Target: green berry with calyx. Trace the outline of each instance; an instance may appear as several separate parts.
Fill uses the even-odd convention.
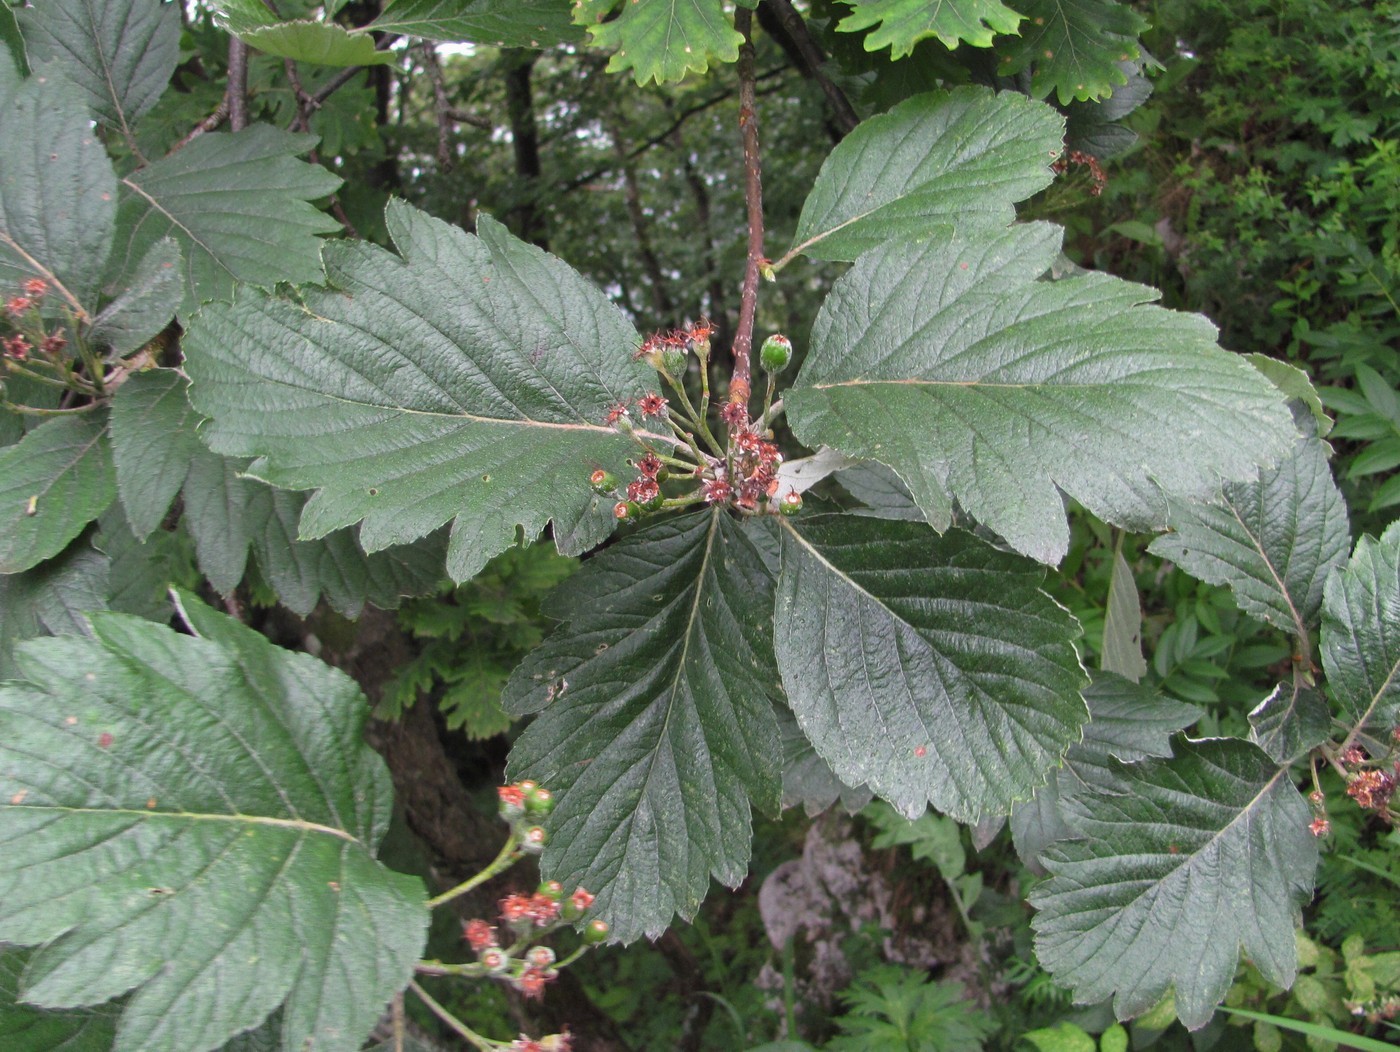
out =
[[[642,511],[641,507],[636,501],[625,500],[617,503],[614,508],[615,519],[619,522],[635,522],[641,515]]]
[[[525,793],[525,806],[527,813],[536,816],[548,815],[554,808],[555,799],[551,791],[542,787],[536,787],[531,791]]]
[[[683,376],[687,368],[687,353],[680,348],[667,346],[661,353],[661,371],[672,377],[677,378]]]
[[[597,469],[590,475],[590,484],[594,492],[601,495],[610,493],[615,491],[617,487],[617,478],[605,469]]]
[[[609,932],[609,925],[601,919],[593,919],[586,926],[582,935],[583,942],[588,945],[595,945],[600,944],[607,939]]]
[[[779,511],[785,516],[792,516],[801,511],[803,504],[803,497],[794,490],[789,490],[778,502]]]
[[[788,338],[780,334],[775,334],[767,338],[762,345],[760,351],[760,363],[765,372],[772,374],[780,373],[788,367],[792,358],[792,344]]]

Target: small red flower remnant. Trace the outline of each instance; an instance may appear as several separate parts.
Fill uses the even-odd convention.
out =
[[[578,888],[573,893],[570,900],[574,907],[580,911],[584,911],[591,907],[595,900],[595,895],[582,888]]]
[[[608,411],[605,418],[606,423],[611,426],[616,425],[624,418],[629,416],[628,402],[619,402],[611,406]]]
[[[1312,822],[1309,828],[1311,832],[1315,837],[1320,838],[1327,836],[1330,832],[1330,822],[1325,817],[1317,817]]]
[[[729,427],[733,429],[747,428],[748,412],[746,400],[735,399],[726,403],[720,412],[721,420]]]
[[[98,739],[98,744],[100,748],[107,749],[113,744],[114,739],[112,734],[108,732],[103,732]]]
[[[56,332],[45,337],[41,344],[41,350],[45,355],[52,356],[56,355],[62,351],[67,345],[66,337],[61,333]]]
[[[528,919],[533,920],[531,913],[531,896],[516,893],[508,896],[500,901],[500,915],[505,922],[512,923]]]
[[[712,479],[705,482],[703,486],[704,499],[711,503],[722,503],[726,501],[732,496],[733,490],[729,483],[720,479]]]
[[[927,747],[920,745],[914,749],[914,755],[918,758],[924,758],[927,754]]]
[[[18,334],[3,340],[4,355],[16,361],[25,361],[31,348],[26,338]]]
[[[494,928],[481,919],[471,919],[464,926],[464,937],[476,952],[497,945],[497,941]]]
[[[1365,762],[1367,758],[1366,752],[1360,746],[1352,745],[1342,752],[1339,758],[1342,763],[1348,766],[1356,766]]]
[[[550,977],[545,971],[531,965],[526,967],[524,971],[513,980],[513,985],[528,999],[542,997],[545,985]]]
[[[1361,808],[1379,811],[1385,810],[1397,786],[1397,778],[1380,771],[1372,769],[1359,772],[1347,787],[1347,795],[1351,796]]]
[[[627,490],[628,499],[642,505],[647,505],[653,502],[659,495],[659,486],[655,480],[644,475],[629,483]]]
[[[517,817],[523,814],[525,809],[525,793],[519,784],[498,787],[499,807],[500,812],[503,817]]]
[[[666,399],[654,392],[649,392],[638,401],[638,407],[644,417],[661,417],[668,403]]]
[[[649,452],[637,462],[637,467],[641,474],[652,479],[656,479],[663,466],[662,463],[655,453]]]
[[[543,1044],[522,1034],[510,1044],[510,1052],[545,1052],[545,1048]]]
[[[14,296],[9,299],[6,304],[7,313],[12,317],[17,318],[25,313],[33,304],[33,300],[25,296]]]
[[[27,280],[23,283],[23,290],[25,294],[36,301],[42,298],[47,292],[49,287],[47,281],[42,278],[35,277]]]

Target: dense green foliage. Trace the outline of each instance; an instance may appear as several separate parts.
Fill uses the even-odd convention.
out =
[[[1396,798],[1400,756],[1400,399],[1400,8],[1285,0],[1048,3],[1041,0],[355,0],[351,2],[28,0],[0,15],[0,1039],[8,1050],[317,1050],[564,1047],[567,1038],[491,1039],[477,1030],[575,1031],[575,1047],[883,1050],[1188,1048],[1244,1039],[1261,1051],[1394,1040],[1400,992]],[[478,886],[537,854],[540,883],[512,874],[498,936]],[[472,823],[472,802],[505,778],[506,846]],[[567,1016],[531,1002],[568,965]],[[536,936],[588,921],[563,961]],[[604,938],[628,947],[574,962]]]

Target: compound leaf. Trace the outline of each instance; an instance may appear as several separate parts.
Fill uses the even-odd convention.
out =
[[[657,524],[593,556],[545,602],[568,618],[514,673],[502,699],[511,715],[540,712],[513,748],[507,777],[532,777],[558,794],[542,865],[544,876],[597,893],[596,909],[620,941],[659,935],[677,914],[689,920],[699,906],[712,876],[732,888],[747,872],[751,833],[750,800],[772,812],[780,797],[779,736],[770,698],[778,691],[771,650],[771,580],[759,556],[727,513],[712,510]]]
[[[654,79],[659,84],[681,80],[690,72],[704,73],[712,62],[735,62],[743,36],[734,28],[730,5],[723,0],[631,0],[612,21],[603,21],[613,6],[613,0],[584,0],[575,4],[573,21],[588,28],[594,48],[616,48],[607,68],[608,73],[630,70],[639,87]],[[744,7],[756,7],[756,0],[738,0]]]
[[[1041,856],[1052,877],[1032,893],[1037,958],[1058,980],[1073,987],[1077,1001],[1096,1002],[1112,996],[1119,1019],[1145,1013],[1172,987],[1178,1016],[1191,1029],[1205,1025],[1233,982],[1240,946],[1269,981],[1287,988],[1296,974],[1295,926],[1302,901],[1311,895],[1318,851],[1308,827],[1312,814],[1286,772],[1255,745],[1237,739],[1177,740],[1172,758],[1113,766],[1110,787],[1069,800],[1064,811],[1077,839],[1059,843]]]
[[[21,681],[0,687],[0,837],[7,861],[0,879],[0,940],[37,947],[24,974],[22,997],[36,1004],[64,1009],[128,994],[113,1052],[203,1052],[220,1046],[282,1006],[282,1048],[353,1049],[373,1025],[386,1001],[406,983],[425,942],[428,917],[420,881],[385,869],[374,858],[392,807],[388,770],[361,738],[367,704],[351,679],[308,656],[284,651],[237,623],[187,599],[184,613],[198,639],[125,614],[93,614],[94,637],[33,640],[20,647]]]
[[[173,155],[162,158],[124,178],[117,224],[125,253],[114,263],[124,285],[156,242],[171,236],[184,251],[185,309],[204,300],[229,300],[236,281],[269,287],[281,281],[301,282],[322,280],[320,235],[341,229],[337,222],[308,203],[335,191],[341,181],[325,169],[296,159],[316,144],[313,137],[291,134],[265,124],[254,124],[240,132],[203,134]]]
[[[130,141],[132,124],[152,108],[168,86],[179,60],[180,6],[160,0],[37,0],[18,11],[31,59],[48,63],[83,91],[97,119],[120,130]]]
[[[817,259],[850,261],[893,238],[923,238],[941,230],[1003,227],[1014,219],[1014,205],[1051,183],[1050,164],[1062,150],[1063,118],[1050,107],[1012,92],[997,94],[982,88],[967,87],[915,96],[885,113],[862,122],[827,158],[803,207],[789,257],[800,252]]]
[[[918,41],[935,36],[948,49],[953,50],[963,41],[977,47],[988,47],[997,33],[1015,33],[1023,16],[995,0],[845,0],[854,10],[836,26],[839,32],[857,32],[878,25],[879,29],[865,37],[864,50],[874,52],[888,46],[892,49],[891,59],[897,60],[911,54]]]
[[[49,419],[15,444],[0,448],[0,575],[24,571],[63,550],[116,497],[105,420],[99,413]]]
[[[930,804],[963,822],[1008,812],[1015,801],[1028,798],[1079,735],[1088,714],[1078,689],[1087,681],[1072,643],[1079,630],[1072,617],[1039,589],[1043,569],[957,530],[940,537],[923,523],[834,514],[784,523],[775,619],[777,660],[792,710],[807,737],[845,785],[867,785],[911,819]]]
[[[1006,76],[1031,69],[1031,94],[1039,99],[1054,92],[1061,104],[1103,97],[1129,81],[1123,65],[1141,56],[1137,38],[1149,25],[1144,18],[1127,5],[1111,0],[1017,0],[1016,5],[1025,17],[1018,38],[1010,39],[998,65],[998,73]]]
[[[853,457],[878,460],[898,472],[930,523],[941,530],[951,522],[954,502],[1020,551],[1051,564],[1063,557],[1069,541],[1062,490],[1108,522],[1139,529],[1165,520],[1165,495],[1202,498],[1218,490],[1219,480],[1245,478],[1289,448],[1295,431],[1277,390],[1247,363],[1215,346],[1213,327],[1203,318],[1149,306],[1154,291],[1100,274],[1037,282],[1059,252],[1062,231],[1046,224],[1028,224],[987,235],[895,244],[867,252],[833,288],[814,323],[811,349],[785,402],[794,434],[810,448],[825,444]]]
[[[1355,723],[1384,729],[1400,721],[1400,523],[1394,523],[1377,540],[1365,535],[1359,540],[1348,564],[1330,577],[1325,585],[1321,636],[1322,664],[1332,693]]]
[[[646,389],[647,369],[630,359],[638,337],[619,310],[575,272],[482,216],[475,238],[401,203],[391,203],[386,218],[401,256],[366,243],[333,245],[326,253],[336,291],[305,289],[302,305],[258,295],[241,298],[237,306],[208,305],[194,320],[184,342],[194,405],[213,419],[204,434],[218,453],[258,457],[248,472],[281,487],[320,490],[307,504],[299,530],[306,539],[364,520],[359,539],[368,551],[415,540],[453,520],[446,566],[453,578],[464,581],[517,539],[517,526],[533,539],[552,518],[555,543],[564,554],[578,554],[603,540],[615,525],[610,508],[588,488],[588,474],[600,466],[622,475],[633,442],[603,422],[610,405],[637,397]]]
[[[111,248],[116,208],[116,177],[101,140],[92,129],[88,108],[81,92],[64,78],[42,70],[23,80],[8,54],[0,50],[0,106],[7,128],[23,129],[22,145],[0,150],[0,286],[6,298],[17,293],[25,279],[40,278],[59,287],[51,288],[45,305],[62,302],[68,310],[78,314],[93,306],[101,280],[103,265]]]
[[[557,0],[401,0],[394,0],[368,28],[445,42],[467,41],[501,47],[545,48],[567,43],[580,43],[584,37],[583,31],[571,22],[568,5]]]
[[[1297,437],[1292,452],[1274,468],[1262,471],[1258,480],[1227,484],[1218,498],[1209,503],[1172,502],[1168,517],[1174,531],[1153,541],[1149,551],[1174,562],[1193,575],[1210,583],[1229,585],[1241,609],[1303,639],[1309,635],[1321,609],[1324,583],[1333,569],[1346,561],[1350,540],[1346,506],[1330,472],[1324,443],[1307,435]]]

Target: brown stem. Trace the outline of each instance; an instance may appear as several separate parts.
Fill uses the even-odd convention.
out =
[[[515,173],[519,181],[521,203],[513,210],[518,236],[543,248],[548,248],[544,218],[537,204],[542,169],[537,126],[534,113],[531,78],[533,69],[542,52],[530,49],[507,49],[501,53],[505,69],[504,83],[515,164]]]
[[[437,150],[436,155],[440,171],[445,171],[451,168],[453,159],[451,150],[452,116],[442,68],[434,45],[428,41],[421,45],[423,62],[433,90],[435,116],[437,127]]]
[[[200,136],[219,127],[229,117],[229,102],[227,92],[214,111],[193,127],[190,132],[180,139],[171,147],[166,156],[169,156],[183,148]]]
[[[778,30],[774,34],[794,58],[800,70],[817,84],[828,101],[837,138],[845,137],[861,122],[859,116],[843,91],[823,71],[826,58],[800,14],[789,0],[764,0],[759,9],[760,22],[768,31]]]
[[[231,130],[236,132],[246,128],[248,121],[247,98],[247,79],[248,45],[236,37],[232,37],[229,44],[228,61],[228,81],[226,96]]]
[[[296,108],[296,114],[289,129],[293,132],[309,132],[309,122],[313,109],[308,96],[301,82],[295,60],[288,58],[284,60],[284,70],[292,89]]]
[[[765,263],[760,155],[756,105],[755,52],[751,38],[752,12],[740,6],[735,14],[735,28],[745,39],[739,50],[737,69],[739,80],[739,120],[742,139],[745,174],[745,195],[748,229],[748,254],[741,292],[740,313],[733,345],[734,367],[730,385],[730,401],[747,403],[750,390],[750,363],[761,264]]]
[[[331,95],[364,71],[366,67],[353,66],[345,68],[314,93],[307,97],[308,106],[312,109],[319,108]]]

